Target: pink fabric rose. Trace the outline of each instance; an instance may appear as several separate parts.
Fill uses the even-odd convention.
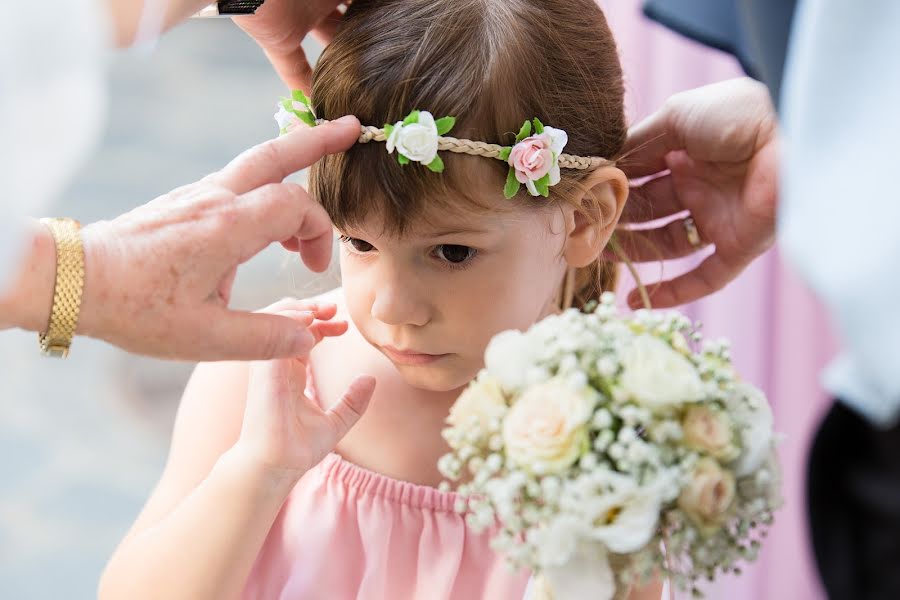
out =
[[[515,171],[516,179],[521,183],[538,180],[548,173],[554,165],[554,161],[551,136],[545,132],[539,135],[527,137],[512,148],[509,156],[508,163]]]

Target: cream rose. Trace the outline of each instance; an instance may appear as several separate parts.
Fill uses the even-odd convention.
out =
[[[683,489],[678,500],[679,506],[698,527],[705,533],[712,533],[720,527],[735,498],[735,480],[731,473],[722,469],[716,460],[709,458],[703,458],[697,462],[687,484]]]
[[[722,461],[730,461],[734,459],[740,454],[740,450],[735,443],[735,436],[731,421],[725,412],[706,406],[696,405],[688,408],[682,421],[682,427],[685,444],[690,448],[704,452]]]
[[[620,390],[624,396],[632,399],[641,405],[653,409],[659,409],[700,400],[704,395],[704,387],[695,367],[687,358],[676,351],[665,342],[648,334],[642,334],[635,337],[632,342],[625,347],[622,358],[623,371],[619,382]]]
[[[590,417],[595,401],[593,394],[586,388],[580,391],[573,390],[571,386],[561,379],[553,379],[527,389],[511,407],[503,424],[502,435],[508,460],[527,470],[544,473],[560,473],[575,462],[588,449],[588,437],[586,424]]]
[[[438,131],[433,116],[428,111],[420,111],[417,123],[405,124],[401,121],[397,122],[386,142],[388,152],[392,153],[396,147],[399,153],[412,161],[427,165],[434,161],[438,151]]]
[[[476,426],[483,434],[489,432],[491,420],[502,420],[507,410],[506,402],[502,391],[497,381],[484,375],[468,386],[456,401],[450,410],[447,422],[450,426],[463,430],[467,430]]]

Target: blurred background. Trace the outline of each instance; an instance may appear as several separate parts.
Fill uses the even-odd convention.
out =
[[[93,598],[102,566],[141,508],[164,465],[170,431],[180,394],[193,365],[134,357],[92,340],[78,338],[68,361],[42,360],[33,334],[3,332],[0,345],[0,599]],[[286,91],[255,44],[231,23],[224,21],[192,21],[167,34],[153,50],[118,54],[112,67],[110,116],[102,145],[67,193],[50,212],[87,222],[113,217],[156,196],[205,176],[246,148],[275,134],[275,100]],[[685,308],[690,317],[702,321],[706,336],[731,338],[736,364],[747,379],[765,390],[773,404],[777,428],[786,435],[780,448],[786,502],[760,558],[741,578],[726,579],[709,588],[707,597],[740,600],[756,598],[813,599],[822,597],[812,566],[805,526],[803,488],[805,458],[810,435],[827,403],[817,375],[836,347],[820,310],[808,292],[784,269],[776,248],[722,292]],[[673,92],[739,75],[738,65],[730,57],[701,47],[643,19],[636,0],[601,0],[619,43],[626,74],[629,115],[634,121],[648,114]],[[339,285],[334,267],[324,275],[311,276],[296,259],[275,246],[242,267],[236,280],[234,305],[258,308],[286,295],[308,296]],[[699,258],[645,269],[645,278],[672,277]]]

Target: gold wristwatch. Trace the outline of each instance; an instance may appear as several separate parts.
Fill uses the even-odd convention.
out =
[[[77,327],[84,284],[84,254],[80,234],[80,225],[76,220],[65,218],[46,218],[39,221],[49,228],[54,238],[56,249],[56,272],[53,301],[49,323],[47,331],[39,335],[39,344],[44,355],[64,359],[68,354],[70,345]]]

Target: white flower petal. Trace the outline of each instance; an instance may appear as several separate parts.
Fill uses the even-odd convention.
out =
[[[535,185],[533,181],[529,179],[530,180],[526,180],[525,184],[528,191],[532,196],[541,196],[540,192],[537,190]]]
[[[594,600],[609,600],[614,597],[616,585],[614,575],[608,561],[606,550],[600,544],[581,542],[573,557],[565,565],[546,568],[543,574],[555,600],[583,600],[587,598]]]
[[[550,135],[552,141],[551,148],[557,155],[562,153],[564,148],[567,143],[568,139],[567,133],[563,130],[547,126],[544,127],[544,132]]]
[[[549,172],[549,186],[552,186],[558,184],[561,178],[560,169],[558,162],[558,155],[557,159],[554,164],[551,168]]]
[[[430,129],[434,129],[437,134],[437,130],[435,120],[430,112],[426,111],[420,111],[418,120],[418,124]]]
[[[399,136],[403,126],[402,121],[396,122],[392,131],[390,135],[386,140],[387,150],[389,154],[393,153]]]

